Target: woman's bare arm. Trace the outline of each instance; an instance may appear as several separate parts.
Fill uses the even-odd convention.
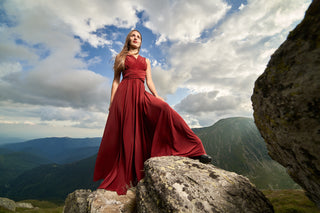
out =
[[[146,82],[149,89],[152,94],[156,97],[164,101],[164,99],[158,95],[153,82],[151,74],[151,67],[149,59],[146,59],[147,66],[146,73]]]
[[[120,72],[114,72],[114,77],[111,90],[111,97],[109,107],[110,110],[110,108],[114,98],[114,96],[116,92],[120,82],[120,78],[121,74]]]

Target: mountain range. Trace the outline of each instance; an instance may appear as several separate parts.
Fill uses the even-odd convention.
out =
[[[64,200],[68,193],[80,188],[92,189],[96,189],[100,182],[93,182],[92,179],[96,156],[99,146],[101,138],[84,138],[80,139],[70,138],[44,138],[13,144],[8,144],[0,146],[0,197],[8,197],[15,200],[32,199],[57,200]],[[203,143],[207,153],[213,158],[213,164],[223,169],[241,174],[249,178],[251,182],[261,189],[269,189],[300,188],[297,184],[291,180],[283,167],[268,156],[266,145],[255,125],[253,119],[249,118],[236,117],[232,118],[223,119],[209,127],[192,129],[199,136]]]
[[[58,164],[62,164],[69,163],[82,159],[89,157],[97,153],[101,140],[101,138],[71,138],[65,137],[61,138],[54,137],[50,138],[43,138],[31,140],[25,142],[19,143],[14,143],[6,144],[0,147],[11,151],[29,153],[41,157]]]

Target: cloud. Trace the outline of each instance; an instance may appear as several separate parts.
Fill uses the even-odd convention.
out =
[[[33,122],[37,127],[48,124],[49,126],[56,125],[61,126],[102,129],[104,125],[110,93],[106,89],[110,87],[108,78],[89,70],[90,66],[101,63],[101,58],[97,56],[85,61],[88,54],[82,50],[82,45],[88,43],[92,48],[103,47],[111,47],[112,39],[119,36],[112,32],[108,34],[100,30],[107,26],[115,25],[119,27],[128,28],[134,27],[138,20],[136,13],[139,8],[131,1],[115,1],[95,0],[90,2],[73,0],[67,1],[60,0],[54,1],[37,1],[33,0],[27,1],[7,0],[1,3],[6,19],[1,21],[0,28],[1,35],[0,40],[0,103],[2,114],[2,123],[9,123],[26,126],[26,122]]]
[[[102,61],[101,57],[100,56],[96,56],[92,58],[87,61],[87,65],[90,66],[101,63]]]
[[[41,122],[45,122],[58,121],[59,124],[59,122],[68,121],[72,124],[69,125],[73,127],[88,128],[96,128],[100,129],[103,128],[105,123],[107,114],[104,112],[92,112],[85,110],[80,109],[76,109],[69,107],[41,107],[36,110],[36,111],[40,117]]]
[[[160,96],[165,97],[169,94],[173,94],[176,90],[188,77],[186,76],[181,75],[177,76],[177,73],[174,72],[174,70],[167,70],[163,69],[159,66],[156,66],[152,68],[152,78],[159,94]]]
[[[3,25],[1,26],[0,24],[0,35],[1,33],[0,40],[0,63],[2,62],[6,62],[18,60],[33,62],[38,60],[38,55],[30,47],[23,45],[19,45],[15,43],[16,36],[14,36],[9,27]]]
[[[49,34],[55,38],[50,41],[46,40],[46,37],[39,38],[39,42],[43,44],[41,48],[48,49],[48,54],[42,58],[39,56],[37,60],[24,60],[29,57],[22,55],[14,55],[16,52],[12,52],[13,56],[11,58],[15,57],[14,62],[7,61],[0,64],[1,77],[0,86],[2,93],[0,100],[11,100],[18,103],[25,103],[38,105],[69,106],[80,108],[85,108],[95,110],[103,110],[103,100],[105,100],[105,87],[107,87],[108,79],[87,69],[87,64],[79,58],[76,58],[76,55],[81,52],[80,42],[71,35],[63,31],[57,31],[53,32],[49,31]],[[31,55],[38,51],[38,46],[33,47],[27,43],[18,44],[8,38],[8,43],[11,49],[16,49],[21,46],[26,51],[22,54]],[[28,35],[23,33],[19,34],[19,27],[7,29],[14,35],[18,33],[21,40],[28,40]],[[27,65],[28,69],[24,69]]]
[[[68,1],[59,0],[53,1],[46,1],[28,0],[30,1],[6,0],[3,5],[7,15],[12,18],[17,25],[16,29],[30,42],[36,43],[46,38],[49,44],[55,44],[51,40],[56,40],[54,32],[56,31],[64,31],[70,33],[70,35],[77,35],[84,41],[90,43],[91,46],[96,47],[110,44],[111,40],[104,34],[99,34],[98,30],[103,28],[107,25],[113,25],[124,28],[134,27],[138,21],[138,17],[135,15],[140,6],[129,0],[118,1],[108,0],[92,0],[89,4],[85,1],[70,0]]]
[[[272,1],[264,2],[252,0],[238,11],[232,14],[222,22],[220,26],[213,31],[209,39],[202,40],[186,43],[174,43],[169,50],[169,61],[172,69],[176,73],[175,77],[183,76],[188,77],[177,87],[182,87],[189,88],[191,94],[176,105],[176,109],[182,112],[187,112],[193,115],[198,115],[201,120],[200,112],[221,112],[227,115],[232,108],[234,115],[239,113],[248,114],[251,110],[251,105],[250,98],[254,84],[255,79],[263,72],[270,56],[285,39],[289,31],[294,28],[298,21],[302,19],[304,13],[310,1],[299,1],[294,4],[290,3],[292,1]],[[174,81],[174,79],[167,79],[168,83]],[[220,96],[213,96],[217,91]],[[212,118],[217,117],[213,115]]]
[[[106,108],[105,104],[107,97],[105,90],[107,86],[107,82],[105,78],[93,72],[86,70],[63,70],[63,72],[48,68],[47,70],[33,71],[26,76],[25,77],[23,72],[15,73],[8,75],[4,78],[5,83],[0,85],[1,90],[3,94],[1,95],[0,100],[10,100],[17,103],[24,103],[38,105],[47,105],[63,107],[69,107],[80,108],[95,111],[102,111]]]
[[[24,124],[43,125],[49,127],[67,127],[90,128],[100,129],[100,130],[104,127],[107,116],[107,109],[103,112],[94,112],[83,109],[77,109],[70,107],[65,107],[45,106],[30,104],[6,103],[0,102],[3,105],[0,109],[0,124],[17,124],[21,125]]]
[[[188,95],[188,96],[181,100],[181,102],[174,107],[179,111],[186,112],[192,114],[197,115],[210,112],[222,111],[233,110],[239,108],[239,99],[240,98],[229,95],[230,96],[218,96],[219,92],[217,91],[211,91],[209,92],[205,92],[193,94]]]
[[[121,27],[132,27],[138,19],[135,14],[136,7],[130,3],[123,3],[111,1],[94,1],[88,5],[82,1],[57,1],[53,2],[47,1],[5,1],[3,4],[7,17],[12,20],[12,25],[2,25],[0,29],[3,33],[0,39],[1,56],[0,65],[0,86],[2,93],[0,100],[10,100],[17,103],[24,103],[38,105],[49,105],[53,106],[81,108],[94,111],[105,111],[106,103],[109,98],[106,90],[108,86],[108,79],[88,69],[89,66],[100,62],[101,58],[95,57],[85,62],[82,58],[76,57],[83,55],[81,47],[83,41],[88,42],[92,47],[102,46],[110,43],[106,36],[96,34],[97,30],[107,25],[117,24]],[[80,37],[81,41],[74,36]]]
[[[252,110],[251,103],[247,102],[243,96],[235,94],[225,95],[221,95],[219,91],[210,91],[208,92],[202,92],[198,93],[190,94],[181,100],[181,102],[175,105],[174,108],[186,121],[192,128],[214,125],[213,124],[217,121],[224,118],[240,116],[243,117],[252,117]]]
[[[1,82],[1,77],[3,77],[12,73],[21,72],[22,70],[22,65],[18,62],[3,62],[1,63],[0,64],[0,80]]]
[[[163,1],[151,0],[145,0],[142,4],[148,19],[144,24],[147,28],[151,29],[154,33],[159,35],[157,42],[158,45],[164,42],[168,39],[173,41],[186,42],[194,41],[199,38],[204,30],[213,27],[220,20],[224,17],[226,13],[231,7],[221,0],[211,1],[201,0],[197,1],[189,0],[183,0],[171,1],[167,0]]]

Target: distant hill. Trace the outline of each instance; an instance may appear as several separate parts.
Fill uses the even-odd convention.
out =
[[[52,162],[59,164],[69,163],[77,161],[88,157],[93,155],[97,153],[102,138],[72,138],[64,137],[62,138],[52,137],[50,138],[43,138],[31,140],[25,142],[17,143],[13,143],[7,144],[0,146],[0,148],[12,151],[21,152],[32,154],[47,159]]]
[[[5,190],[6,186],[8,188],[7,183],[14,178],[15,178],[24,172],[44,164],[53,163],[48,160],[32,154],[21,152],[16,152],[3,149],[0,149],[0,186],[2,186],[0,190]]]
[[[26,141],[27,140],[22,138],[16,137],[10,137],[0,136],[0,145],[11,143],[14,143]]]
[[[275,161],[272,160],[269,155],[264,141],[254,123],[252,118],[234,117],[220,120],[212,126],[193,130],[199,137],[202,141],[207,152],[213,159],[213,164],[223,169],[247,176],[259,189],[271,189],[300,188],[289,176],[286,172],[285,168]]]
[[[93,182],[93,174],[96,157],[95,155],[77,162],[62,165],[54,164],[44,165],[28,170],[8,183],[9,189],[0,195],[2,197],[7,197],[16,200],[32,199],[51,200],[58,200],[63,201],[67,195],[77,189],[83,188],[88,189],[95,189],[99,186],[100,182]]]

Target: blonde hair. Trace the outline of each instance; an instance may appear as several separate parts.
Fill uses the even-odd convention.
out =
[[[116,56],[113,69],[114,69],[115,72],[121,73],[125,68],[125,61],[126,57],[128,54],[130,47],[130,39],[131,33],[135,31],[139,33],[140,35],[141,41],[142,43],[142,38],[141,33],[137,30],[134,29],[129,32],[126,38],[125,43],[120,53]],[[138,49],[138,54],[139,52],[141,47],[141,43],[140,46]]]

